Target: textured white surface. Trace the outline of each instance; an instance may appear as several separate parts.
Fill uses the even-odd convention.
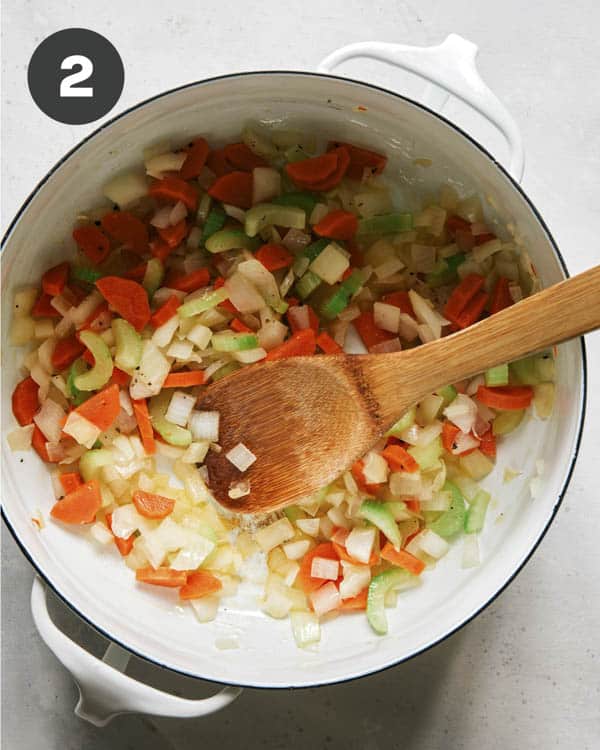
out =
[[[587,424],[580,458],[568,493],[556,521],[535,556],[509,590],[474,622],[434,650],[394,670],[347,685],[288,694],[249,691],[228,711],[197,723],[123,717],[102,731],[85,725],[71,714],[75,693],[68,676],[37,638],[27,607],[32,571],[3,529],[3,738],[5,748],[130,748],[191,748],[201,741],[209,748],[241,742],[248,747],[403,748],[503,748],[516,744],[529,748],[593,748],[600,737],[600,670],[598,662],[599,571],[600,553],[596,541],[600,518],[595,467],[599,447],[600,336],[589,337],[590,395]],[[69,127],[52,122],[34,107],[26,89],[26,66],[33,49],[46,35],[66,26],[82,25],[103,32],[119,49],[126,67],[125,90],[113,114],[155,92],[205,76],[245,69],[274,68],[312,69],[335,46],[368,39],[419,44],[435,44],[454,30],[481,45],[480,68],[489,85],[502,97],[523,129],[528,161],[524,185],[553,232],[573,273],[600,260],[596,229],[600,191],[600,55],[594,35],[600,16],[596,3],[579,1],[577,11],[558,2],[507,2],[473,8],[464,0],[448,4],[423,0],[417,5],[387,0],[369,4],[333,0],[326,6],[303,4],[299,16],[272,0],[206,7],[186,0],[165,11],[159,2],[147,2],[141,19],[137,4],[30,2],[4,2],[3,119],[3,228],[29,191],[59,157],[95,126]],[[348,74],[398,89],[398,75],[374,63],[348,65]],[[189,696],[209,693],[201,687],[169,677],[169,683]],[[100,641],[71,620],[71,629],[95,649]],[[473,119],[463,121],[485,141],[486,135]],[[152,669],[138,664],[137,671],[152,676]]]

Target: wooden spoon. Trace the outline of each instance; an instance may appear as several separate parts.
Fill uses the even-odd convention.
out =
[[[210,386],[200,398],[199,409],[220,411],[220,453],[210,451],[206,459],[211,489],[218,501],[230,511],[246,513],[267,512],[289,505],[327,485],[365,454],[402,414],[429,393],[449,383],[460,381],[497,365],[523,357],[600,327],[600,265],[587,272],[548,288],[460,332],[405,351],[383,354],[298,357],[253,365]],[[224,455],[241,442],[258,458],[243,475]],[[238,499],[229,498],[230,486],[240,480],[249,480],[250,494]]]

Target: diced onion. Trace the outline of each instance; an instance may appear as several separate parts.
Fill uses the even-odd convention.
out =
[[[355,527],[350,533],[346,540],[346,550],[351,557],[358,561],[367,564],[370,558],[375,541],[376,529],[373,527]]]
[[[69,312],[69,315],[74,325],[77,327],[81,326],[104,300],[98,291],[94,290],[76,307],[72,308]]]
[[[212,336],[212,330],[207,326],[200,324],[196,324],[186,335],[187,337],[198,349],[203,350],[207,348]]]
[[[267,353],[265,349],[261,347],[257,347],[257,348],[235,352],[232,352],[233,359],[243,364],[251,364],[260,361],[266,357]]]
[[[264,552],[268,552],[284,542],[288,541],[294,537],[294,530],[290,522],[287,518],[282,518],[267,526],[260,529],[255,533],[255,540],[260,547]]]
[[[312,644],[320,641],[320,626],[317,614],[307,612],[291,611],[290,618],[294,637],[297,647],[304,648]]]
[[[425,529],[417,536],[419,546],[425,553],[436,559],[443,557],[448,552],[449,548],[448,542],[436,533],[430,529]]]
[[[286,556],[290,560],[299,560],[307,553],[311,546],[311,541],[303,539],[298,541],[288,542],[283,544],[283,550]]]
[[[363,589],[369,585],[371,578],[371,571],[369,566],[365,565],[357,565],[342,560],[343,579],[339,586],[340,595],[343,600],[357,596]]]
[[[366,483],[371,484],[377,484],[386,482],[388,477],[389,469],[387,462],[381,455],[375,451],[370,451],[365,457],[363,463],[363,473]]]
[[[173,394],[169,403],[165,416],[166,420],[182,427],[185,427],[187,423],[196,401],[195,397],[183,391],[176,390]]]
[[[186,218],[187,214],[187,208],[185,204],[180,200],[172,207],[170,212],[169,219],[169,225],[174,226]]]
[[[399,338],[394,338],[379,343],[374,345],[369,348],[369,352],[374,354],[391,353],[403,350],[401,342]]]
[[[161,178],[165,172],[178,172],[181,168],[187,157],[186,152],[173,153],[175,152],[166,152],[152,157],[145,162],[146,173],[152,177]]]
[[[452,454],[458,455],[466,451],[479,447],[480,441],[473,437],[472,435],[459,431],[453,441]]]
[[[401,311],[399,307],[385,303],[379,302],[375,302],[373,308],[374,323],[377,327],[389,332],[397,333],[399,329],[399,318]]]
[[[76,411],[72,411],[69,415],[62,431],[74,438],[80,444],[91,449],[101,433],[101,430],[88,420],[80,415]]]
[[[143,175],[134,173],[127,173],[119,175],[107,183],[103,189],[103,194],[113,203],[122,208],[127,206],[135,202],[148,194],[148,185],[146,179]]]
[[[444,410],[444,415],[464,433],[470,433],[476,421],[478,412],[476,403],[470,397],[465,394],[459,393],[456,397]]]
[[[436,265],[436,252],[437,248],[435,246],[423,245],[414,243],[411,247],[411,258],[413,270],[419,273],[428,273],[434,270]]]
[[[203,462],[209,449],[210,445],[210,441],[198,441],[190,444],[181,458],[184,463],[195,464]]]
[[[428,301],[411,288],[408,293],[416,318],[423,324],[428,325],[435,339],[441,338],[441,331],[442,327],[450,323],[429,306]]]
[[[46,452],[48,456],[49,461],[53,463],[57,463],[61,461],[65,456],[65,449],[64,445],[60,442],[54,442],[48,441],[45,445]]]
[[[34,428],[34,424],[24,426],[16,428],[7,435],[7,440],[10,448],[13,452],[30,450]]]
[[[416,496],[420,494],[422,487],[421,477],[419,472],[395,472],[391,474],[389,483],[390,491],[394,496],[399,496],[403,495]]]
[[[219,436],[219,427],[220,413],[215,411],[201,411],[197,410],[191,412],[189,419],[188,425],[195,440],[199,441],[218,442]]]
[[[119,399],[121,407],[129,416],[133,415],[133,406],[129,395],[127,391],[121,390],[119,392]]]
[[[325,584],[315,591],[312,592],[309,597],[314,611],[316,615],[320,616],[339,607],[341,601],[339,592],[333,581]]]
[[[256,456],[242,443],[238,443],[237,445],[225,454],[225,456],[239,471],[244,472],[256,461]]]
[[[308,518],[306,519],[299,519],[295,522],[298,528],[304,533],[310,536],[315,537],[318,535],[319,531],[320,522],[318,518]]]
[[[190,535],[190,540],[186,546],[181,549],[171,563],[171,568],[177,570],[194,570],[202,564],[215,548],[215,543],[198,534],[193,536]]]
[[[312,558],[310,577],[334,581],[338,579],[339,572],[339,564],[338,560],[334,560],[317,556]]]
[[[91,537],[101,545],[106,545],[110,544],[113,540],[113,534],[104,524],[100,522],[96,522],[91,526],[90,531]]]
[[[170,363],[151,340],[145,340],[139,367],[135,370],[129,388],[131,398],[135,400],[151,397],[160,393],[163,383],[167,376],[170,370]]]
[[[228,204],[223,204],[223,208],[226,214],[242,224],[244,224],[246,212],[242,209],[236,206]]]
[[[34,422],[44,435],[49,442],[57,443],[61,440],[62,427],[62,423],[65,417],[65,411],[54,401],[50,399],[46,399],[38,412],[34,417]]]
[[[252,199],[253,205],[263,202],[267,202],[281,193],[281,176],[278,171],[270,167],[255,167],[252,172],[253,182]]]
[[[290,228],[285,235],[282,241],[283,246],[291,252],[295,254],[298,253],[311,243],[311,236],[303,231],[295,228]]]
[[[151,219],[150,222],[151,225],[157,228],[162,229],[169,227],[171,223],[170,219],[172,208],[171,206],[164,206],[157,210],[157,211]]]
[[[273,320],[264,324],[258,331],[258,338],[260,347],[267,351],[269,351],[284,342],[289,328],[277,320]],[[290,308],[290,311],[294,309],[296,308]]]
[[[219,597],[215,595],[206,595],[196,599],[189,600],[189,602],[199,622],[204,623],[214,620],[218,611],[219,601]]]
[[[480,557],[478,540],[476,534],[467,534],[464,536],[463,545],[461,567],[465,569],[476,567],[480,564]]]

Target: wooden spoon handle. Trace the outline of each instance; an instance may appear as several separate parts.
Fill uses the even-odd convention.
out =
[[[383,407],[383,400],[389,403],[390,417],[399,415],[393,408],[394,394],[398,404],[406,402],[409,388],[415,389],[410,395],[414,401],[448,383],[456,382],[508,361],[515,360],[588,332],[600,327],[600,265],[587,271],[550,287],[462,331],[408,351],[383,356],[388,360],[383,370],[392,370],[385,379],[389,383],[383,384],[375,373],[376,358],[368,369],[369,380],[374,381],[376,393]],[[382,398],[386,388],[391,387],[388,398]]]

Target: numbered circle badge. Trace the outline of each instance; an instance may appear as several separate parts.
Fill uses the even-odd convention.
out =
[[[52,119],[65,124],[86,124],[101,118],[112,109],[120,97],[124,83],[124,70],[122,61],[115,47],[102,35],[88,29],[72,28],[56,32],[42,41],[33,54],[28,67],[28,83],[31,95],[39,108]]]

